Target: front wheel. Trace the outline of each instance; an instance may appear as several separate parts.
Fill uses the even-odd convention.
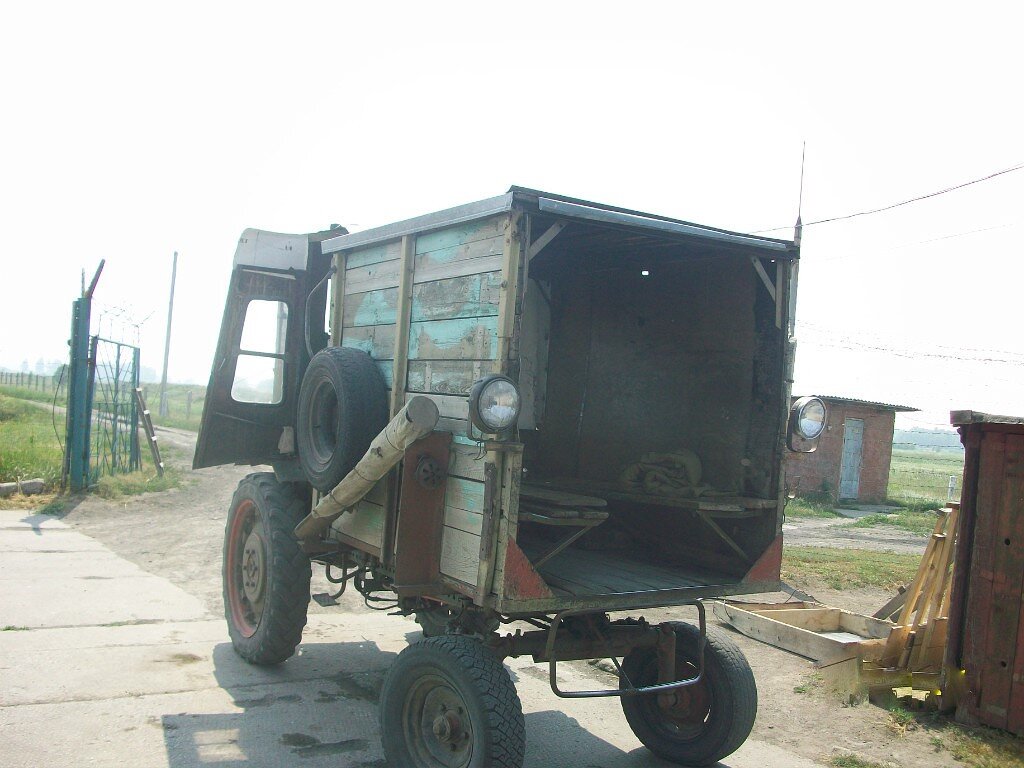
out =
[[[293,529],[309,510],[309,496],[294,486],[280,483],[272,473],[250,474],[241,481],[233,497],[226,525],[223,558],[223,590],[225,611],[230,637],[235,651],[248,662],[263,665],[277,664],[290,657],[301,640],[307,617],[311,571],[309,559],[296,542]]]
[[[712,765],[741,747],[753,727],[757,708],[757,692],[753,674],[742,652],[732,640],[717,630],[708,628],[704,677],[700,683],[680,688],[660,696],[656,694],[621,697],[622,707],[629,726],[644,745],[661,758],[681,765],[700,766]],[[658,664],[654,648],[635,648],[624,658],[619,688],[647,686],[658,682]],[[676,679],[690,678],[697,674],[700,630],[691,624],[672,622],[672,627],[676,635]]]
[[[463,635],[448,635],[427,639],[409,646],[400,653],[388,673],[381,693],[380,708],[382,741],[388,765],[416,768],[517,768],[522,767],[525,745],[525,727],[521,704],[511,680],[502,663],[478,641]]]

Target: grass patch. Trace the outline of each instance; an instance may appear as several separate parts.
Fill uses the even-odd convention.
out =
[[[917,450],[893,450],[890,471],[888,494],[893,501],[902,505],[909,504],[942,507],[946,501],[949,476],[956,476],[958,492],[962,476],[964,463],[963,452],[941,452]]]
[[[47,409],[0,394],[0,483],[39,477],[50,487],[59,482],[62,460],[62,451],[53,428],[52,415]]]
[[[52,389],[48,390],[42,390],[25,387],[6,385],[0,385],[0,395],[23,400],[30,400],[38,402],[43,402],[52,404],[54,400],[54,393]],[[57,405],[62,406],[66,404],[66,390],[62,390],[61,394],[57,399]]]
[[[928,536],[933,532],[937,517],[933,512],[918,512],[907,509],[902,509],[889,514],[879,513],[868,515],[852,523],[850,527],[859,528],[870,528],[881,525],[890,526],[916,534]]]
[[[835,755],[830,758],[828,765],[834,768],[887,768],[885,764],[851,755]]]
[[[164,417],[159,416],[160,396],[160,384],[143,384],[142,388],[154,425],[192,431],[198,431],[205,399],[206,386],[171,383],[167,385],[167,395],[168,415]],[[193,394],[190,408],[189,404],[189,392]]]
[[[166,467],[163,476],[158,476],[154,470],[142,470],[125,474],[113,475],[101,477],[95,487],[95,492],[99,497],[110,500],[146,493],[170,490],[179,486],[182,479],[180,473],[172,467]]]
[[[812,501],[801,498],[794,498],[788,502],[785,509],[786,518],[834,518],[839,517],[831,504],[827,503]]]
[[[786,546],[783,553],[782,577],[787,583],[800,589],[812,587],[816,582],[823,583],[835,590],[863,587],[875,587],[891,591],[910,582],[920,566],[920,555],[863,550],[816,547]]]
[[[896,707],[889,710],[888,728],[898,733],[920,728],[931,734],[928,741],[936,752],[946,751],[966,768],[1020,768],[1024,763],[1024,739],[1003,731],[983,726],[973,727],[963,726],[936,712],[918,712]]]

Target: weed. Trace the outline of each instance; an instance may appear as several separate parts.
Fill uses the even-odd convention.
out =
[[[831,757],[828,764],[834,768],[887,768],[882,764],[874,761],[868,760],[852,755],[836,755]]]
[[[850,526],[856,528],[869,528],[881,525],[892,526],[916,534],[927,535],[933,532],[937,517],[932,511],[923,512],[913,511],[906,509],[901,509],[892,513],[887,514],[875,513],[859,519]]]
[[[22,626],[7,625],[1,628],[0,631],[8,632],[9,631],[28,631],[29,629],[28,627]]]
[[[902,735],[907,731],[921,728],[930,734],[928,742],[936,752],[948,751],[953,758],[968,768],[1020,768],[1024,763],[1024,739],[999,730],[983,727],[970,727],[961,725],[934,711],[913,712],[898,705],[889,710],[886,726],[889,730]]]
[[[896,706],[889,709],[886,727],[891,731],[900,736],[905,736],[908,730],[913,730],[916,724],[915,717],[913,713],[899,706]]]
[[[172,467],[166,467],[162,477],[157,475],[155,471],[145,470],[124,474],[105,476],[100,478],[95,488],[95,493],[103,499],[115,500],[123,497],[152,492],[163,491],[178,487],[181,483],[180,473]]]
[[[803,498],[796,498],[789,501],[786,507],[786,516],[789,518],[835,518],[840,516],[834,511],[833,504],[810,501]]]
[[[23,387],[8,385],[0,385],[0,395],[23,400],[30,400],[39,402],[54,403],[54,395],[53,391],[43,391],[27,387]],[[66,394],[62,393],[56,400],[59,406],[64,405],[66,400]]]
[[[788,583],[799,588],[810,587],[811,582],[820,581],[837,590],[860,587],[876,587],[891,590],[910,582],[916,573],[920,563],[920,556],[915,554],[902,554],[869,550],[846,549],[815,547],[787,547],[783,551],[782,578]]]
[[[62,460],[62,451],[53,427],[52,414],[45,409],[27,402],[0,395],[0,477],[0,482],[6,482],[41,477],[48,486],[52,486],[59,480]]]
[[[53,496],[38,510],[40,514],[53,515],[61,515],[64,511],[68,500],[66,496]]]

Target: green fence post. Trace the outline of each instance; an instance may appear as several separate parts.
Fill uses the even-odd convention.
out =
[[[90,418],[88,403],[88,364],[91,300],[84,297],[73,301],[70,360],[68,375],[68,395],[66,429],[65,475],[73,492],[85,490],[88,484],[88,433]]]

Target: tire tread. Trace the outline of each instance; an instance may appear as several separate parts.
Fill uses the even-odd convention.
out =
[[[268,541],[269,552],[267,593],[259,626],[252,637],[245,637],[233,626],[228,595],[227,547],[231,545],[226,535],[223,571],[224,606],[233,647],[246,661],[259,665],[279,664],[292,656],[301,639],[307,620],[311,566],[307,555],[303,552],[294,536],[294,526],[305,516],[308,499],[293,486],[281,484],[272,473],[255,473],[245,477],[240,483],[232,500],[232,511],[245,499],[252,498],[261,513]]]

